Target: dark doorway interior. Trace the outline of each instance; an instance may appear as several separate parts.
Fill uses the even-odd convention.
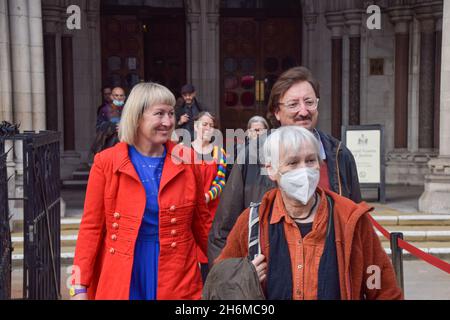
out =
[[[270,9],[266,8],[251,10],[239,10],[226,8],[221,11],[220,36],[221,47],[220,51],[221,93],[221,124],[223,128],[246,128],[249,118],[255,115],[265,116],[267,112],[267,104],[272,86],[282,72],[290,68],[301,64],[301,12],[293,10],[287,12],[285,8]]]
[[[129,93],[133,86],[141,81],[154,81],[166,86],[178,97],[182,85],[186,82],[186,48],[185,15],[183,8],[155,8],[111,5],[102,7],[101,31],[102,61],[102,85],[121,86]]]

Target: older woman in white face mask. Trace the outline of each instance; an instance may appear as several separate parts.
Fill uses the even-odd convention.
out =
[[[261,253],[253,261],[267,298],[288,300],[317,299],[337,300],[344,299],[402,299],[402,293],[396,283],[394,271],[389,259],[384,251],[367,215],[373,209],[365,203],[357,204],[350,200],[330,191],[325,191],[318,186],[320,175],[320,161],[318,141],[310,131],[297,126],[287,126],[277,130],[268,137],[264,147],[264,154],[267,172],[270,178],[277,183],[278,187],[266,193],[258,209],[259,219]],[[216,262],[229,258],[248,256],[248,248],[249,208],[239,218],[227,240],[227,244]],[[370,280],[374,270],[378,271],[378,285],[373,285]]]

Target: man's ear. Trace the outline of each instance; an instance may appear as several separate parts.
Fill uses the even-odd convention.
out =
[[[273,113],[278,121],[280,121],[280,117],[279,114],[280,110],[278,107]]]

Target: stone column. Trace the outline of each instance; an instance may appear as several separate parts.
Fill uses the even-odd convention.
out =
[[[46,114],[46,128],[49,130],[59,131],[58,118],[58,75],[57,54],[58,50],[57,43],[57,35],[60,29],[60,7],[53,5],[47,5],[49,4],[43,6],[44,27],[44,46],[45,72]]]
[[[19,123],[21,131],[28,130],[33,130],[33,125],[32,98],[31,91],[32,87],[31,74],[30,37],[29,15],[28,0],[8,0],[11,53],[11,69],[14,118],[14,122]],[[19,198],[23,197],[23,159],[22,142],[19,141],[14,144],[15,180],[15,197]],[[15,203],[13,210],[13,220],[18,220],[23,219],[23,205],[20,201]]]
[[[46,119],[45,110],[46,106],[45,95],[45,83],[44,60],[43,26],[42,25],[42,13],[41,0],[28,0],[29,13],[30,41],[31,73],[31,88],[33,123],[33,130],[39,131],[40,130],[44,130],[46,126]]]
[[[102,102],[98,94],[101,90],[102,83],[101,74],[101,49],[100,42],[101,44],[100,33],[100,0],[95,0],[93,1],[89,1],[88,6],[89,4],[87,15],[87,23],[89,30],[89,35],[90,57],[89,61],[91,83],[90,88],[90,97],[91,105],[98,105]],[[88,132],[91,137],[95,136],[96,112],[90,112],[88,116],[89,129]]]
[[[11,68],[10,43],[8,9],[8,0],[0,0],[0,118],[8,121],[13,122],[13,115],[11,77]]]
[[[28,0],[10,0],[8,5],[10,20],[10,30],[12,73],[13,87],[12,87],[14,106],[14,120],[21,123],[21,130],[33,130],[32,100],[31,91],[32,86],[31,82],[30,47]]]
[[[430,150],[435,148],[434,141],[434,128],[435,106],[435,84],[436,40],[436,20],[435,13],[440,10],[441,2],[428,2],[415,6],[416,16],[420,23],[421,38],[420,59],[419,112],[420,116],[419,129],[419,149]]]
[[[398,7],[392,8],[389,13],[393,24],[395,25],[395,113],[394,146],[396,148],[408,149],[408,94],[409,72],[409,54],[410,32],[410,22],[412,19],[412,11],[406,7]]]
[[[353,10],[344,11],[344,16],[346,20],[346,23],[349,29],[349,55],[350,59],[349,90],[349,125],[360,125],[360,106],[361,98],[360,100],[361,68],[361,33],[362,11],[358,9]]]
[[[72,35],[63,35],[62,40],[62,63],[63,85],[63,95],[64,117],[64,151],[75,151],[75,140],[74,107],[74,87],[73,56]]]
[[[419,200],[419,209],[424,212],[439,214],[448,214],[450,211],[450,128],[449,124],[450,122],[450,3],[444,0],[443,9],[442,42],[442,54],[440,108],[440,142],[439,157],[431,160],[428,164],[431,174],[427,175],[425,179],[425,190]]]
[[[8,11],[8,0],[0,0],[0,119],[5,121],[14,122],[13,106],[12,99],[12,90],[11,67],[10,44],[9,22]],[[16,188],[15,179],[16,166],[14,160],[14,152],[9,152],[7,156],[6,167],[7,165],[7,176],[12,178],[8,182],[8,197],[13,198],[15,197],[15,192]],[[14,220],[16,216],[15,207],[15,201],[9,201],[9,207],[12,211]],[[5,151],[9,151],[14,144],[10,141],[6,141],[5,146]]]
[[[189,36],[188,37],[189,42],[187,48],[188,49],[187,58],[188,72],[189,70],[187,81],[194,85],[201,96],[202,70],[202,63],[201,65],[202,57],[201,51],[202,46],[201,37],[201,30],[200,25],[201,19],[201,9],[200,0],[190,0],[186,2],[187,13],[186,18],[188,24],[187,28]]]
[[[306,42],[305,40],[306,47],[305,60],[304,65],[310,69],[312,70],[314,69],[312,64],[313,60],[314,50],[315,49],[312,43],[313,41],[314,33],[317,22],[318,15],[315,13],[309,13],[304,15],[304,20],[306,27]]]
[[[343,64],[343,38],[344,16],[340,13],[328,13],[326,15],[328,28],[331,30],[331,40],[332,44],[331,57],[332,64],[331,71],[331,97],[332,129],[332,135],[340,140],[341,136],[342,116],[342,88],[343,84],[342,80]]]
[[[442,52],[442,13],[438,12],[435,16],[437,18],[436,27],[436,45],[435,68],[435,79],[434,102],[435,102],[434,109],[434,147],[439,148],[440,143],[439,139],[440,123],[440,100],[441,78],[441,72],[442,58],[441,60]]]
[[[219,13],[208,13],[208,27],[210,42],[212,44],[208,50],[209,54],[208,69],[207,80],[205,89],[209,92],[209,99],[206,101],[208,109],[212,112],[217,116],[218,123],[220,123],[220,117],[219,119],[220,111],[220,53],[219,30]]]

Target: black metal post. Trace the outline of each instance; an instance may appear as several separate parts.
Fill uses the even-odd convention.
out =
[[[404,287],[403,266],[403,261],[402,248],[399,247],[398,243],[398,239],[402,239],[403,241],[403,233],[395,232],[391,234],[390,241],[391,253],[391,257],[393,265],[396,275],[397,283],[404,293]]]

